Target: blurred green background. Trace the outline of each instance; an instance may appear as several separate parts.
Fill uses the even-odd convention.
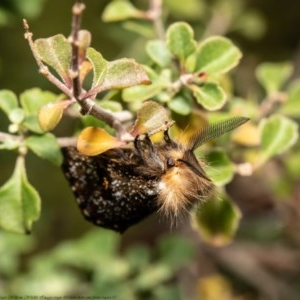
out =
[[[59,169],[30,154],[27,161],[29,181],[38,189],[42,199],[42,216],[34,226],[32,235],[27,237],[0,232],[0,295],[22,294],[69,295],[89,294],[111,296],[117,299],[194,299],[195,293],[203,299],[300,299],[300,249],[299,244],[288,241],[288,250],[283,246],[287,244],[279,238],[284,223],[277,219],[277,213],[286,218],[290,212],[274,209],[274,200],[257,175],[252,179],[237,178],[228,188],[239,200],[243,193],[243,203],[238,203],[244,215],[237,241],[223,250],[214,249],[204,245],[186,228],[189,224],[170,231],[168,222],[155,215],[129,230],[121,237],[116,234],[93,227],[82,218],[67,183]],[[68,0],[0,0],[0,89],[10,89],[18,94],[29,88],[36,87],[57,92],[49,82],[38,73],[38,69],[23,35],[22,19],[27,18],[35,38],[46,37],[59,33],[68,36],[70,30],[71,8],[74,1]],[[237,92],[245,95],[258,88],[253,73],[258,63],[265,61],[292,61],[295,66],[294,78],[300,75],[300,0],[277,1],[267,0],[238,1],[245,3],[243,10],[253,10],[259,17],[260,26],[249,21],[250,29],[234,30],[225,33],[242,49],[244,57],[237,71]],[[109,0],[87,0],[82,27],[92,32],[92,46],[100,51],[108,61],[123,56],[133,57],[142,63],[145,59],[144,40],[134,33],[125,30],[118,23],[106,24],[101,21],[101,13]],[[1,150],[0,157],[0,185],[5,182],[13,170],[15,155]],[[223,1],[204,1],[208,15],[201,16],[201,21],[195,16],[185,17],[199,35],[204,31],[205,21],[213,11],[215,4]],[[245,253],[244,249],[255,252],[267,266],[272,266],[270,274],[256,266]],[[0,131],[5,131],[8,124],[4,116],[0,111]],[[185,19],[180,13],[174,11],[169,16],[169,21]],[[138,8],[145,8],[149,5],[147,0],[132,1]],[[62,136],[70,133],[68,128],[60,126],[56,133]],[[224,0],[229,9],[236,10],[236,1]],[[216,269],[221,275],[209,277]],[[215,298],[206,290],[216,290]],[[295,181],[294,189],[299,191],[299,182]],[[190,241],[181,239],[182,232]],[[202,275],[207,281],[197,281]],[[235,259],[230,255],[230,251],[236,254]],[[256,242],[249,246],[249,239]],[[276,241],[270,247],[269,240]],[[288,282],[283,280],[284,275],[288,277]],[[272,253],[268,260],[267,253]],[[195,284],[199,288],[194,291]]]

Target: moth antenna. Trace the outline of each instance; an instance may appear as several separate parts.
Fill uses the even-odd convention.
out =
[[[211,124],[210,124],[205,127],[199,132],[193,136],[189,142],[189,149],[193,151],[202,145],[210,141],[215,139],[220,136],[240,126],[245,123],[249,120],[249,118],[243,117],[234,117],[217,123]]]

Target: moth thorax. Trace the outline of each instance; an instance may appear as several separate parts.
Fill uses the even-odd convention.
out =
[[[200,176],[183,163],[179,163],[178,166],[172,168],[164,175],[162,177],[158,187],[159,189],[158,205],[159,205],[161,211],[168,216],[177,218],[181,214],[186,211],[189,211],[192,206],[209,193],[212,189],[212,183],[208,180]]]

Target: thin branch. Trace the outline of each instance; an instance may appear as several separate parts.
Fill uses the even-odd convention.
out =
[[[81,92],[81,86],[79,74],[79,52],[78,39],[81,22],[82,17],[82,13],[85,8],[84,4],[80,2],[76,2],[72,10],[73,14],[72,23],[71,37],[70,40],[72,48],[71,69],[72,78],[73,86],[73,95],[77,100]]]
[[[76,144],[76,137],[61,137],[57,138],[57,141],[60,146],[63,147],[75,146]]]
[[[101,108],[94,103],[96,102],[89,98],[80,101],[79,103],[81,106],[81,112],[84,116],[88,114],[93,116],[100,120],[104,121],[105,122],[116,130],[120,138],[121,139],[125,141],[132,141],[133,137],[128,133],[127,132],[120,121],[111,113]]]
[[[150,7],[146,14],[147,18],[151,21],[152,21],[157,35],[159,39],[164,40],[165,34],[165,30],[164,25],[162,19],[162,0],[150,0]]]
[[[287,100],[287,94],[283,92],[276,92],[266,97],[262,102],[260,106],[260,118],[262,118],[267,117],[273,113],[277,110],[279,106]]]
[[[47,66],[45,66],[38,54],[34,43],[32,39],[33,34],[29,30],[29,26],[27,22],[24,18],[23,22],[25,33],[24,38],[28,41],[30,48],[37,63],[39,68],[40,73],[44,76],[54,85],[69,97],[72,98],[73,96],[72,92],[64,83],[59,80],[53,75],[52,75]]]
[[[4,142],[10,140],[17,141],[21,141],[22,139],[22,137],[20,136],[18,136],[2,132],[0,132],[0,142]]]

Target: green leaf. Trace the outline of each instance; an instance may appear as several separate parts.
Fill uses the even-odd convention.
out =
[[[299,136],[298,131],[298,124],[292,120],[283,116],[279,115],[274,115],[269,118],[262,120],[260,126],[261,140],[261,144],[260,153],[258,161],[261,163],[267,160],[273,156],[281,154],[286,151],[294,145],[298,139]]]
[[[222,186],[230,182],[234,176],[235,170],[234,164],[230,161],[226,153],[220,150],[214,150],[210,152],[205,156],[205,161],[209,162],[208,163],[207,168],[206,166],[205,171],[209,178],[213,181],[216,186]]]
[[[169,119],[168,112],[164,107],[157,103],[153,101],[148,101],[143,103],[143,104],[137,113],[137,118],[131,133],[134,136],[140,135],[146,133],[150,135],[154,132],[159,131],[166,126],[171,123]]]
[[[150,82],[149,78],[144,68],[133,59],[125,58],[113,61],[107,63],[103,72],[101,76],[100,84],[96,86],[92,89],[90,93],[94,94],[105,90],[114,89],[120,89],[131,86],[139,84],[149,84]]]
[[[136,287],[140,290],[146,290],[146,291],[155,289],[157,286],[171,278],[173,274],[170,268],[167,266],[163,264],[152,264],[145,268],[144,268],[143,272],[140,273],[135,280],[135,283]]]
[[[46,104],[51,102],[55,102],[56,98],[57,100],[57,95],[54,94],[48,91],[41,91],[43,90],[37,88],[33,88],[25,91],[20,95],[20,99],[21,105],[24,109],[26,114],[26,118],[23,124],[27,128],[32,131],[36,133],[43,133],[43,130],[40,128],[38,120],[38,113],[41,107]]]
[[[165,88],[167,88],[171,81],[171,75],[169,71],[170,70],[164,69],[158,77],[157,74],[151,76],[152,82],[152,83],[148,85],[138,85],[124,89],[122,92],[122,96],[124,101],[129,102],[138,101],[142,101],[150,99],[156,96]],[[148,74],[150,70],[149,69]]]
[[[173,111],[181,115],[187,115],[191,113],[192,107],[192,106],[189,100],[185,97],[181,95],[175,97],[168,103],[168,107]]]
[[[203,13],[205,13],[205,3],[198,0],[180,1],[168,0],[164,0],[163,4],[169,12],[170,11],[171,15],[176,17],[176,19],[185,19],[183,20],[191,19],[195,19],[199,20],[203,18]]]
[[[166,44],[171,53],[180,60],[181,64],[183,64],[186,58],[193,53],[196,49],[196,42],[194,39],[194,34],[193,30],[190,25],[184,22],[176,22],[171,25],[167,30],[166,35]]]
[[[52,255],[56,262],[66,264],[86,270],[93,268],[99,263],[108,262],[115,258],[117,253],[120,242],[120,235],[119,235],[112,231],[97,228],[97,230],[92,230],[87,233],[79,239],[74,241],[65,241],[58,247],[53,251]],[[36,264],[41,265],[40,260]],[[85,255],[81,254],[85,253]]]
[[[218,85],[217,84],[208,82],[200,86],[193,85],[188,87],[193,90],[193,95],[194,95],[198,103],[200,104],[206,109],[210,111],[216,110],[220,109],[224,105],[226,101],[226,97],[225,93],[222,88]]]
[[[291,63],[287,62],[283,62],[285,63],[263,63],[258,66],[256,70],[256,75],[257,79],[267,92],[269,94],[280,90],[285,81],[290,77],[293,70]]]
[[[206,242],[215,246],[223,246],[231,242],[238,227],[241,216],[241,213],[239,209],[233,202],[226,198],[211,198],[197,207],[192,213],[192,222],[193,226],[199,233],[202,239]]]
[[[29,89],[25,91],[20,95],[20,99],[21,105],[24,108],[27,115],[37,115],[39,110],[41,107],[43,105],[50,102],[54,102],[58,96],[53,93],[48,91],[44,91],[38,88],[32,88],[34,89]]]
[[[128,261],[130,266],[131,266],[131,269],[141,271],[149,264],[151,260],[150,249],[145,245],[138,245],[128,249],[125,254],[126,261]]]
[[[31,230],[33,222],[39,218],[40,212],[40,198],[38,192],[30,184],[27,179],[23,156],[19,157],[17,161],[13,175],[10,178],[0,189],[0,227],[5,230],[20,233],[29,233]]]
[[[10,121],[15,124],[19,124],[24,120],[25,116],[25,111],[21,108],[17,107],[17,108],[11,110],[8,116]]]
[[[164,87],[162,85],[159,81],[156,81],[149,85],[139,85],[127,88],[122,91],[122,96],[123,100],[127,102],[140,101],[144,101],[148,99],[150,99],[157,95]]]
[[[191,243],[188,239],[178,235],[179,236],[173,235],[164,236],[160,239],[158,247],[159,251],[160,257],[161,262],[165,264],[175,273],[179,268],[187,263],[191,260],[195,253],[195,250]]]
[[[171,60],[171,54],[166,46],[165,42],[161,40],[149,40],[146,45],[146,49],[147,53],[152,60],[157,64],[162,67],[168,66],[170,64]]]
[[[9,150],[13,150],[18,149],[21,145],[21,141],[17,140],[9,139],[7,139],[1,142],[0,143],[0,150],[2,149]]]
[[[199,46],[196,53],[196,60],[195,71],[203,71],[213,75],[221,74],[227,72],[236,66],[239,62],[242,56],[241,51],[228,39],[223,37],[217,36],[216,36],[205,39]]]
[[[139,18],[143,17],[144,13],[136,8],[137,7],[133,6],[131,2],[126,0],[114,0],[116,1],[111,1],[106,7],[102,15],[102,20],[105,22],[109,22],[122,21],[131,18]]]
[[[33,249],[34,243],[32,236],[22,236],[12,233],[1,230],[0,235],[1,244],[0,245],[0,275],[11,279],[18,274],[23,254],[29,253]]]
[[[8,90],[0,90],[0,109],[8,116],[12,110],[18,108],[18,101],[17,97],[12,91]]]
[[[100,53],[93,48],[89,47],[87,51],[87,59],[90,61],[93,66],[93,80],[92,87],[97,86],[97,85],[101,84],[101,77],[106,66],[108,62],[106,61]]]
[[[47,134],[40,135],[36,135],[28,137],[25,141],[25,145],[37,155],[40,157],[49,161],[53,164],[57,166],[60,166],[63,160],[59,145],[54,135],[50,133],[45,133]]]
[[[300,81],[299,79],[292,82],[287,91],[287,101],[281,106],[280,111],[282,114],[291,116],[295,117],[299,117],[300,115]]]
[[[70,64],[71,58],[71,46],[67,39],[61,34],[60,34],[47,38],[39,39],[35,40],[34,44],[37,52],[40,58],[47,64],[53,68],[66,83],[70,82],[69,71]]]

